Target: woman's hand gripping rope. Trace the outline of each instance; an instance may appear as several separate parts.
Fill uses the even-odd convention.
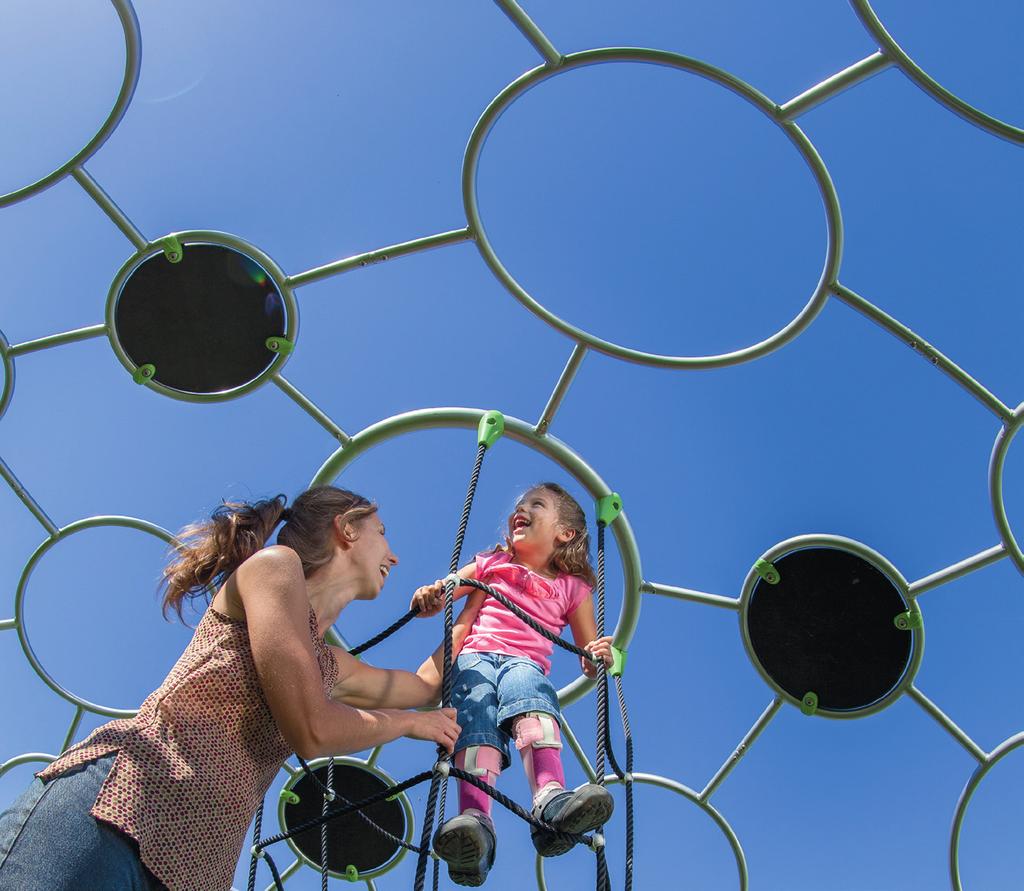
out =
[[[411,712],[407,713],[412,724],[411,729],[404,735],[410,738],[435,742],[452,754],[462,728],[456,721],[456,710],[452,708],[441,708],[420,712]]]

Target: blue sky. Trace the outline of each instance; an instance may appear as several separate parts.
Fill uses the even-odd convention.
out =
[[[166,4],[138,0],[143,42],[140,84],[122,123],[86,167],[149,239],[182,229],[221,229],[255,244],[291,274],[375,248],[466,226],[460,183],[464,146],[480,113],[503,87],[542,59],[494,3],[444,3]],[[986,473],[999,419],[907,347],[834,298],[807,330],[779,351],[747,364],[701,372],[645,367],[589,352],[551,429],[623,496],[647,580],[737,597],[751,564],[775,543],[806,532],[845,535],[878,550],[911,581],[998,544]],[[801,311],[820,275],[826,245],[823,203],[801,156],[764,114],[708,80],[651,65],[613,64],[566,72],[527,93],[497,122],[480,156],[480,212],[499,258],[540,303],[591,333],[646,351],[698,355],[734,350],[766,338]],[[1020,402],[1021,148],[965,123],[891,68],[798,118],[824,162],[838,192],[846,236],[839,280],[926,338],[1012,408]],[[175,531],[226,499],[301,492],[337,443],[272,384],[230,402],[189,405],[134,385],[103,338],[18,357],[13,400],[0,422],[0,456],[59,526],[97,514],[130,514]],[[908,697],[858,721],[808,718],[786,705],[712,799],[743,844],[752,889],[863,891],[948,887],[948,826],[974,760]],[[495,410],[536,422],[574,345],[512,299],[468,242],[357,270],[297,290],[301,334],[283,373],[350,435],[397,412],[451,405]],[[101,528],[62,541],[40,562],[27,589],[25,623],[45,669],[78,695],[115,707],[135,707],[173,665],[190,632],[161,620],[154,588],[164,559],[162,543],[137,531]],[[847,2],[614,3],[536,0],[523,6],[562,53],[615,45],[658,47],[717,65],[781,103],[878,49]],[[645,595],[626,675],[638,769],[702,789],[773,696],[745,654],[735,613]],[[66,3],[51,11],[21,0],[6,9],[7,48],[0,62],[0,106],[11,137],[0,144],[0,194],[27,184],[74,155],[106,117],[120,84],[124,38],[109,3]],[[6,281],[0,328],[12,344],[102,321],[108,288],[133,247],[71,179],[0,212],[0,251]],[[1021,575],[1007,559],[921,597],[928,642],[916,683],[987,751],[1021,730]],[[357,642],[403,613],[414,587],[445,572],[474,453],[472,435],[435,430],[395,439],[360,458],[339,481],[378,500],[400,562],[379,601],[346,611],[338,630]],[[969,12],[947,0],[877,0],[874,9],[903,47],[940,83],[989,113],[1019,126],[1021,5],[991,0]],[[668,791],[638,787],[636,887],[738,888],[731,848],[706,814]],[[965,888],[1004,889],[1024,868],[1018,844],[1024,771],[1019,753],[997,765],[974,796],[960,858]],[[0,632],[0,759],[58,748],[75,710],[32,673],[14,631]],[[467,554],[492,544],[515,495],[538,478],[572,481],[546,458],[507,440],[489,453],[467,539]],[[21,569],[46,533],[8,488],[1,488],[0,619],[10,618]],[[499,855],[489,888],[532,881],[534,856],[525,827],[499,814]],[[436,645],[440,622],[416,622],[371,655],[377,665],[413,667]],[[378,765],[399,780],[431,764],[430,746],[403,740],[384,749]],[[591,855],[580,850],[548,864],[549,887],[589,887]],[[1024,466],[1011,446],[1004,481],[1010,523],[1024,520]],[[566,714],[592,751],[593,697]],[[0,801],[10,801],[32,775],[28,765],[0,777]],[[621,885],[622,806],[610,830],[609,862]],[[617,555],[610,555],[610,613],[616,616],[623,594]],[[411,886],[410,858],[376,883],[382,889]],[[525,781],[515,765],[501,787],[525,801]],[[288,887],[319,888],[318,874],[304,869]],[[572,664],[555,664],[559,684],[572,679]],[[409,796],[420,814],[425,788]]]

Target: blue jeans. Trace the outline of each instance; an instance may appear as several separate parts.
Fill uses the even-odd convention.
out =
[[[472,746],[481,745],[491,746],[502,753],[503,767],[507,768],[510,762],[509,749],[511,722],[516,716],[528,712],[540,712],[552,715],[560,723],[560,711],[556,692],[538,664],[527,658],[494,653],[471,652],[459,655],[456,661],[452,692],[452,705],[457,711],[457,720],[462,729],[456,745],[456,751]]]
[[[85,889],[103,889],[107,891],[159,891],[164,888],[141,863],[136,843],[126,835],[91,816],[90,810],[116,756],[111,754],[62,775],[45,784],[37,778],[0,817],[0,891],[81,891]]]

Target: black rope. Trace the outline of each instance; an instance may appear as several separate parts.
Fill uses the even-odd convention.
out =
[[[390,626],[363,643],[353,648],[348,651],[350,655],[357,656],[381,642],[403,627],[421,611],[417,607],[410,610]]]
[[[625,736],[626,756],[626,774],[623,778],[626,792],[626,848],[625,871],[625,891],[631,891],[633,875],[634,826],[633,793],[633,740],[626,705],[621,676],[617,676],[616,681],[616,689]]]
[[[610,735],[607,720],[608,692],[606,665],[602,661],[598,673],[598,693],[596,699],[596,716],[597,724],[595,766],[597,784],[604,787],[605,757]],[[598,520],[597,554],[598,562],[596,591],[597,595],[596,628],[597,638],[604,637],[605,627],[605,522]],[[596,891],[610,891],[610,883],[604,846],[597,849],[596,868]],[[597,829],[603,833],[603,826]]]
[[[325,820],[320,827],[321,883],[322,891],[328,891],[328,856],[327,833],[327,824]],[[328,761],[326,790],[323,796],[322,815],[326,815],[330,801],[334,797],[331,789],[333,777],[333,768],[334,760],[332,756]],[[311,774],[308,767],[304,764],[307,774]]]
[[[257,844],[260,838],[263,813],[265,801],[261,800],[260,804],[255,814],[253,833],[253,846]],[[247,891],[254,891],[258,859],[256,854],[251,854]]]
[[[445,583],[443,662],[441,707],[446,708],[451,706],[453,644],[452,639],[454,582],[450,580]],[[435,810],[442,779],[439,771],[433,777],[428,797],[421,841],[414,882],[414,891],[423,891],[429,847],[435,819]],[[454,575],[458,571],[464,539],[484,457],[488,446],[480,441],[470,480],[450,563],[449,575]],[[450,757],[444,747],[437,746],[438,762],[447,763]],[[435,891],[438,883],[439,868],[436,864],[433,874]],[[445,794],[442,798],[442,807],[438,819],[443,823]]]

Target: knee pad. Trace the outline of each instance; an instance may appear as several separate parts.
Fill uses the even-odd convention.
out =
[[[561,749],[560,728],[557,720],[547,713],[535,712],[530,712],[518,717],[514,724],[513,730],[516,749],[521,752],[528,747],[534,749],[546,748]]]
[[[455,755],[455,762],[456,766],[475,776],[487,779],[488,773],[496,777],[502,771],[502,753],[497,749],[491,746],[474,745],[461,750]]]

